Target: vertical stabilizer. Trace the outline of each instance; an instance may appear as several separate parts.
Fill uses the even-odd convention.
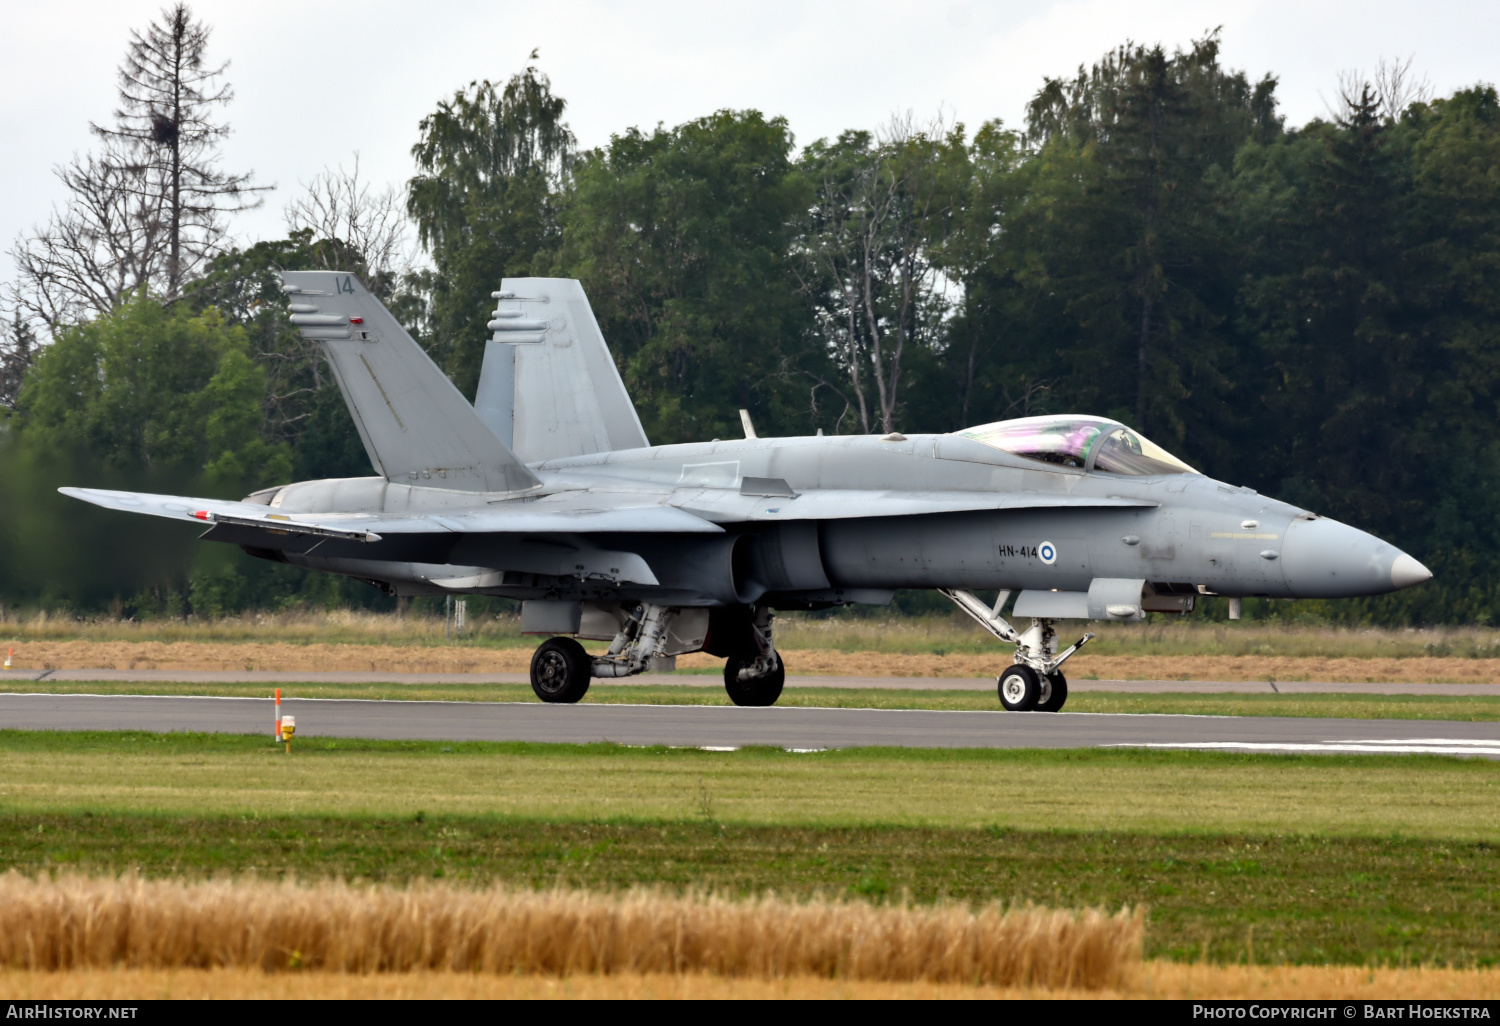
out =
[[[510,438],[513,452],[527,463],[562,457],[644,447],[649,443],[579,282],[568,278],[507,278],[496,296],[497,308],[489,325],[494,334],[486,349],[476,401],[477,411],[498,438]]]
[[[392,482],[458,490],[492,492],[519,491],[536,487],[540,482],[487,426],[466,399],[376,298],[351,274],[324,271],[283,272],[283,286],[291,298],[292,320],[307,338],[320,341],[375,469]]]

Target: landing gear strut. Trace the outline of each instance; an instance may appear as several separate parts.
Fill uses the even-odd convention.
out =
[[[1023,632],[1016,631],[999,613],[1011,592],[1002,590],[992,608],[970,592],[944,589],[940,591],[999,640],[1016,645],[1015,662],[996,679],[1001,706],[1010,711],[1060,711],[1067,698],[1067,682],[1060,670],[1062,664],[1096,636],[1088,632],[1076,643],[1059,653],[1053,619],[1033,619],[1031,627]]]
[[[732,702],[739,706],[762,707],[773,705],[779,698],[785,682],[785,667],[772,642],[772,625],[773,615],[769,607],[759,606],[754,609],[748,626],[749,632],[740,650],[727,656],[724,672],[725,688]]]
[[[669,646],[672,625],[680,609],[643,603],[631,613],[603,656],[591,659],[577,641],[568,637],[552,637],[537,649],[531,664],[531,684],[540,700],[551,703],[576,703],[587,693],[591,678],[617,678],[640,674]],[[785,667],[773,644],[772,611],[765,605],[749,609],[741,607],[724,621],[723,649],[707,644],[705,650],[727,657],[724,673],[725,688],[731,700],[738,706],[771,706],[779,699],[785,680]]]
[[[592,677],[611,678],[629,676],[643,672],[666,645],[670,626],[679,611],[676,607],[643,604],[629,618],[613,640],[606,654],[592,659],[575,639],[554,636],[536,650],[531,663],[531,681],[534,692],[542,701],[552,703],[576,703],[586,694]]]

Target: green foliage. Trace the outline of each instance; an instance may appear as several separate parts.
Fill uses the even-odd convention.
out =
[[[1269,492],[1291,491],[1325,512],[1378,532],[1429,560],[1439,580],[1415,592],[1346,604],[1341,612],[1390,622],[1405,619],[1492,622],[1499,609],[1490,585],[1500,512],[1493,504],[1496,458],[1475,430],[1500,415],[1500,336],[1497,332],[1500,183],[1493,171],[1500,152],[1500,114],[1493,89],[1481,88],[1409,109],[1399,123],[1381,118],[1376,97],[1367,89],[1336,123],[1317,122],[1270,145],[1251,145],[1240,155],[1234,187],[1246,273],[1234,307],[1238,331],[1263,372],[1247,419],[1259,446],[1237,445],[1248,458],[1244,466]]]
[[[207,485],[217,494],[238,496],[247,483],[285,480],[292,470],[287,446],[262,439],[265,372],[249,358],[247,335],[211,308],[197,315],[184,306],[167,306],[138,295],[103,317],[65,331],[41,353],[17,401],[19,434],[39,446],[84,453],[113,470],[154,469],[171,473],[205,473]]]
[[[1236,414],[1237,352],[1222,327],[1233,284],[1222,184],[1242,143],[1278,132],[1270,79],[1257,86],[1218,65],[1218,40],[1211,36],[1169,57],[1160,47],[1122,46],[1071,82],[1048,80],[1029,108],[1029,132],[1037,151],[1019,170],[1024,192],[1007,223],[1011,245],[992,256],[1001,264],[990,277],[1006,276],[1034,303],[1029,322],[1037,348],[1028,379],[1048,382],[1051,407],[1089,410],[1131,423],[1198,464],[1228,454],[1223,440]]]
[[[899,430],[940,432],[1007,417],[1073,410],[1122,418],[1209,474],[1339,518],[1393,541],[1435,569],[1435,582],[1380,599],[1255,608],[1269,619],[1343,623],[1500,622],[1500,450],[1484,433],[1500,411],[1500,101],[1490,86],[1404,106],[1372,86],[1352,89],[1337,116],[1287,130],[1276,108],[1276,80],[1222,67],[1217,33],[1181,50],[1126,44],[1068,78],[1046,79],[1028,109],[1026,132],[893,121],[881,134],[852,129],[796,155],[788,123],[755,111],[722,111],[670,128],[628,129],[581,156],[548,79],[531,65],[505,83],[473,82],[421,121],[407,205],[433,266],[406,276],[371,269],[350,245],[304,232],[220,254],[170,307],[140,296],[38,350],[9,328],[0,368],[0,400],[15,402],[0,462],[25,488],[104,481],[231,495],[287,480],[369,474],[368,460],[318,351],[290,324],[277,270],[332,267],[358,271],[461,387],[473,394],[495,291],[504,277],[554,273],[581,279],[651,438],[659,443],[739,436],[738,408],[750,409],[762,434]],[[366,600],[363,585],[162,548],[157,577],[131,568],[102,591],[64,573],[48,578],[36,554],[76,540],[83,523],[50,493],[0,511],[0,561],[18,595],[90,604],[111,593],[144,612]],[[902,594],[897,609],[923,612],[930,596]]]
[[[308,229],[281,239],[260,242],[244,250],[232,249],[213,259],[204,275],[187,286],[184,299],[196,310],[216,309],[245,332],[255,363],[264,370],[265,380],[261,401],[267,416],[261,434],[269,441],[284,443],[290,450],[291,466],[285,478],[263,478],[251,487],[260,488],[293,480],[370,475],[370,462],[317,343],[305,340],[290,321],[287,298],[281,289],[280,270],[345,269],[360,273],[367,286],[399,315],[412,312],[413,299],[405,283],[366,268],[361,255],[336,241],[315,240]]]
[[[842,372],[838,384],[819,380],[844,402],[844,413],[854,413],[846,429],[841,415],[832,428],[866,433],[896,431],[908,394],[932,393],[931,386],[912,376],[923,374],[947,341],[944,320],[952,307],[943,291],[942,269],[962,273],[962,258],[948,249],[964,250],[965,203],[974,176],[962,125],[945,132],[941,123],[923,130],[897,119],[879,139],[867,132],[847,131],[832,143],[820,140],[807,147],[798,166],[813,195],[794,246],[801,290],[813,308],[828,360]]]
[[[793,140],[784,118],[767,119],[755,111],[722,111],[669,130],[658,128],[649,135],[633,128],[580,160],[562,217],[564,237],[556,271],[582,280],[605,336],[625,368],[625,378],[650,439],[660,444],[741,435],[737,409],[750,409],[763,433],[809,431],[803,396],[809,386],[789,380],[802,365],[818,365],[818,354],[806,352],[811,323],[787,259],[793,225],[809,196],[790,159]]]
[[[0,477],[21,501],[0,503],[0,568],[7,602],[112,612],[129,617],[221,616],[251,606],[274,608],[299,601],[340,605],[390,602],[368,586],[338,578],[306,586],[317,574],[255,560],[229,547],[196,544],[194,531],[155,518],[119,516],[56,493],[65,484],[238,499],[250,490],[291,480],[294,448],[274,435],[267,413],[267,372],[251,342],[251,333],[264,326],[251,317],[250,329],[229,323],[215,306],[196,311],[188,301],[167,305],[138,295],[105,316],[63,332],[41,352],[27,376],[7,432],[0,436]],[[224,286],[225,275],[200,287]]]
[[[1274,80],[1250,81],[1219,66],[1216,37],[1168,57],[1160,48],[1124,47],[1070,81],[1048,81],[1030,107],[1030,149],[1012,159],[996,126],[987,126],[973,145],[976,186],[959,273],[967,289],[945,352],[948,382],[961,382],[968,421],[1077,409],[1130,421],[1209,474],[1347,521],[1395,542],[1432,566],[1438,580],[1412,591],[1371,599],[1276,608],[1276,616],[1344,623],[1494,622],[1500,613],[1493,581],[1500,516],[1493,502],[1496,469],[1481,427],[1500,416],[1500,175],[1500,104],[1487,86],[1409,107],[1396,119],[1373,88],[1365,87],[1337,118],[1285,133],[1274,111]]]
[[[408,210],[433,261],[433,270],[423,278],[430,304],[430,352],[468,396],[476,389],[493,301],[489,298],[505,277],[531,275],[539,254],[556,241],[556,194],[571,160],[574,139],[562,120],[566,101],[551,94],[549,79],[530,67],[500,88],[488,81],[470,84],[421,122],[419,142],[411,149],[420,173],[409,182]]]

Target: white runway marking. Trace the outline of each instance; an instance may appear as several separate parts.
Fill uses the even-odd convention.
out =
[[[1122,744],[1111,744],[1104,747],[1140,747],[1174,749],[1297,752],[1473,755],[1500,758],[1500,742],[1480,740],[1435,738],[1413,738],[1394,740],[1377,739],[1317,742],[1252,742],[1222,741]]]

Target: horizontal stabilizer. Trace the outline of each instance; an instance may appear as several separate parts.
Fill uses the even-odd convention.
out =
[[[375,514],[301,513],[267,514],[265,506],[245,502],[67,487],[59,492],[102,507],[202,524],[222,523],[260,528],[274,533],[317,535],[372,542],[392,535],[457,534],[723,533],[722,527],[672,506],[644,505],[601,508],[597,505],[581,506],[570,496],[558,496],[559,503],[538,502],[492,503],[486,508],[463,512],[423,513],[388,517]]]
[[[307,338],[320,341],[375,470],[393,482],[445,489],[484,492],[510,492],[534,489],[540,482],[486,425],[474,408],[381,303],[353,275],[328,271],[283,272],[283,286],[291,300],[292,320]]]
[[[247,502],[74,487],[58,488],[61,494],[108,509],[162,517],[200,525],[221,522],[250,526],[264,526],[296,533],[312,533],[308,530],[323,523],[343,536],[353,537],[369,533],[362,524],[350,525],[353,520],[367,521],[373,518],[331,514],[312,516],[291,514],[271,520],[265,505]]]

